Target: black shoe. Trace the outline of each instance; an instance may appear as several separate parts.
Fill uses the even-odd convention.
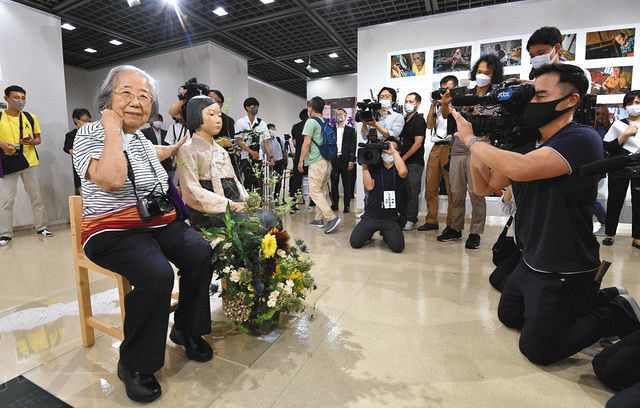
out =
[[[480,243],[480,236],[477,234],[470,234],[467,239],[465,245],[466,249],[476,249],[479,247]]]
[[[449,227],[446,227],[441,235],[437,236],[437,240],[443,242],[461,240],[462,236],[461,231],[457,231]]]
[[[343,212],[344,213],[350,213],[350,208],[348,205],[344,207]]]
[[[127,369],[120,360],[118,363],[118,377],[125,385],[127,396],[132,400],[138,402],[150,402],[161,396],[162,392],[161,387],[157,380],[153,374],[145,374]]]
[[[422,231],[438,230],[439,228],[438,224],[436,224],[424,223],[417,228],[417,230]]]
[[[622,286],[611,286],[613,287],[608,287],[600,289],[597,293],[595,298],[594,303],[598,305],[605,305],[619,296],[625,294],[629,294],[626,288]]]
[[[200,336],[192,337],[184,336],[174,325],[171,330],[169,338],[176,344],[184,346],[187,356],[192,360],[201,362],[205,362],[211,360],[213,356],[213,351],[210,345]]]
[[[621,339],[630,334],[640,329],[640,307],[634,299],[629,294],[623,294],[616,297],[612,302],[614,304],[618,306],[619,313],[616,313],[614,318],[616,327],[616,333]]]
[[[331,207],[330,207],[332,211],[337,211],[339,207],[336,205],[331,205]]]
[[[613,245],[614,241],[614,238],[609,236],[608,236],[604,238],[602,242],[603,245],[609,246]]]

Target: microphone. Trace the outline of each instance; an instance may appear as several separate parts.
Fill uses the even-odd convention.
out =
[[[580,172],[581,176],[589,176],[598,175],[621,169],[636,162],[640,162],[640,154],[631,154],[633,155],[618,156],[593,162],[580,167]]]
[[[456,106],[466,106],[477,105],[481,103],[482,99],[480,96],[474,95],[469,95],[465,96],[453,97],[451,101],[451,105]]]

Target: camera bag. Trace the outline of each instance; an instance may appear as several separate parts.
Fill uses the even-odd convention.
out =
[[[0,149],[0,177],[27,169],[30,165],[23,153],[23,146],[21,143],[19,151],[18,149],[14,155],[7,155],[2,151]],[[22,113],[24,114],[31,125],[32,133],[34,128],[34,119],[28,112],[20,112],[19,121],[20,141],[23,137],[23,128]],[[0,112],[0,120],[1,120],[3,112]]]

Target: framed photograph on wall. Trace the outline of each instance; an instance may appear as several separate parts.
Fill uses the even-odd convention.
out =
[[[400,53],[392,53],[390,56],[390,78],[399,78],[420,76],[424,76],[426,72],[425,60],[426,54],[426,50],[419,50],[414,52]]]
[[[585,59],[599,59],[610,58],[631,57],[634,55],[635,33],[635,28],[622,28],[622,29],[586,32],[586,42]]]
[[[433,57],[433,70],[434,74],[441,73],[461,71],[468,71],[471,67],[471,45],[463,46],[434,50]]]
[[[608,66],[610,67],[588,68],[591,78],[592,85],[590,93],[600,95],[625,94],[631,90],[633,73],[633,66]]]
[[[334,127],[336,122],[335,118],[337,109],[344,109],[347,114],[347,119],[346,121],[349,126],[354,126],[355,122],[356,102],[356,97],[346,97],[348,98],[343,98],[325,99],[325,105],[323,111],[323,118]]]
[[[514,40],[510,40],[486,43],[482,43],[480,47],[480,52],[481,56],[492,54],[498,57],[504,66],[517,66],[521,65],[522,47],[522,39],[516,39]]]

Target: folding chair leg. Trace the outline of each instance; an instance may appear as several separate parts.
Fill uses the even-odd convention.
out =
[[[92,311],[90,295],[90,290],[88,274],[88,269],[83,267],[76,267],[76,275],[78,306],[79,307],[80,323],[83,345],[86,347],[92,346],[95,342],[95,332],[93,327],[89,326],[88,319],[92,317]]]

